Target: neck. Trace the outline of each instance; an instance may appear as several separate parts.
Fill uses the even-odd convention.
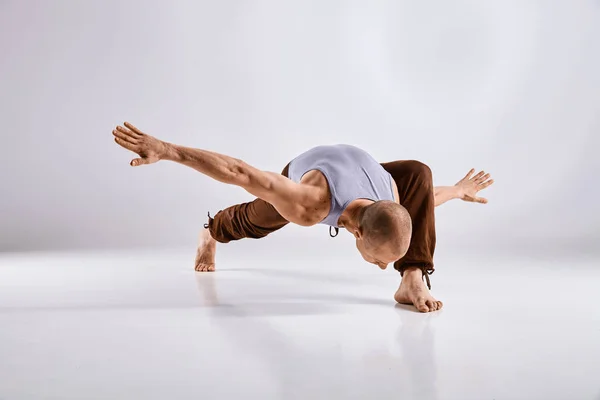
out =
[[[362,199],[357,199],[350,203],[346,208],[340,217],[338,223],[351,233],[353,233],[357,231],[359,227],[359,223],[362,216],[366,207],[374,203],[372,200]]]

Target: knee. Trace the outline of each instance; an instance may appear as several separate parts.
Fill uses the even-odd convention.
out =
[[[432,172],[429,166],[419,161],[413,160],[407,162],[407,168],[412,175],[426,183],[432,182]]]

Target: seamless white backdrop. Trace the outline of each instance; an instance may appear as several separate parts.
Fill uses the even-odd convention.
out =
[[[132,156],[112,143],[111,129],[126,120],[165,140],[229,154],[265,169],[279,171],[293,156],[317,144],[342,142],[362,146],[380,160],[420,159],[432,167],[436,184],[451,185],[473,166],[491,172],[498,182],[485,193],[491,202],[486,206],[454,202],[437,209],[438,236],[444,245],[472,246],[484,251],[594,251],[600,236],[597,176],[600,165],[597,157],[600,107],[600,3],[596,1],[455,1],[451,2],[361,1],[107,1],[101,2],[0,0],[0,100],[1,142],[0,251],[187,245],[193,243],[208,211],[215,212],[233,203],[252,199],[243,190],[214,182],[185,167],[163,163],[133,170],[127,165]],[[321,240],[327,237],[326,228],[288,227],[270,240],[292,239]]]

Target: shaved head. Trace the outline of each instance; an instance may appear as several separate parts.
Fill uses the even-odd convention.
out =
[[[364,211],[360,219],[359,228],[361,234],[361,238],[364,242],[364,250],[377,260],[382,259],[381,263],[392,262],[404,256],[409,246],[412,233],[412,223],[411,218],[407,210],[401,205],[392,201],[378,201],[367,206]]]

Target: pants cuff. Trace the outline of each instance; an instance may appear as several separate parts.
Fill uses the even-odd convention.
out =
[[[402,277],[407,268],[413,268],[415,267],[421,270],[426,282],[429,289],[431,290],[431,285],[429,275],[433,274],[434,268],[432,264],[428,263],[416,263],[406,262],[408,263],[403,263],[400,267],[396,268],[400,273]]]

